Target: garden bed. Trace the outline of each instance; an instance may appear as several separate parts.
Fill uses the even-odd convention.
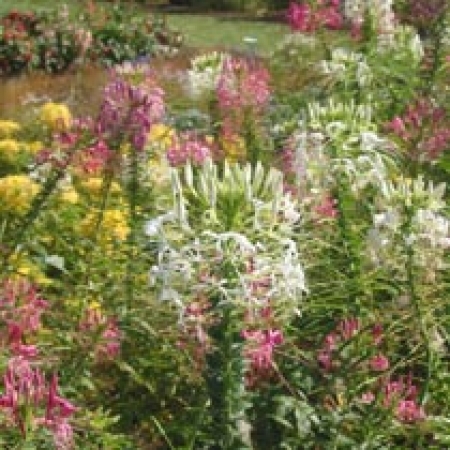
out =
[[[250,34],[240,28],[235,41],[227,40],[233,28],[217,29],[212,17],[199,33],[205,46],[186,47],[173,57],[120,63],[107,70],[95,64],[72,64],[65,73],[49,75],[39,71],[0,80],[0,364],[0,448],[75,450],[182,450],[375,449],[448,449],[450,410],[450,305],[449,301],[450,233],[450,61],[449,4],[436,0],[433,10],[424,10],[429,24],[425,40],[411,24],[399,23],[370,1],[370,10],[349,9],[344,18],[335,1],[291,5],[288,16],[291,30],[276,46],[271,24],[263,24],[269,51],[259,53]],[[199,27],[183,15],[184,26]],[[249,37],[242,48],[233,44]]]

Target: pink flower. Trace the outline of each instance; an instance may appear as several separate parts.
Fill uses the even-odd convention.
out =
[[[401,400],[397,405],[395,413],[397,418],[401,421],[410,423],[425,419],[425,414],[423,408],[418,405],[415,400]]]
[[[217,86],[217,92],[219,107],[222,111],[244,108],[251,108],[259,110],[265,107],[270,97],[269,78],[269,73],[266,68],[258,64],[251,64],[248,60],[234,57],[230,57],[225,60],[221,74]]]
[[[35,332],[41,327],[41,316],[49,304],[40,297],[35,286],[23,280],[20,281],[6,281],[0,293],[0,319],[5,322],[7,328],[6,339],[11,351],[17,355],[32,357],[36,356],[37,352],[37,348],[33,345],[25,345],[24,340],[25,336]]]
[[[387,128],[391,130],[396,134],[401,137],[406,137],[406,130],[405,125],[403,121],[399,116],[395,117],[387,124]]]
[[[377,355],[372,358],[371,359],[369,363],[370,367],[373,371],[379,372],[387,370],[389,367],[389,360],[384,355],[380,354],[378,355]]]
[[[331,351],[325,349],[320,351],[317,358],[318,362],[322,368],[326,371],[330,371],[332,368],[332,355]]]
[[[242,335],[248,344],[245,354],[250,361],[252,368],[258,372],[260,371],[264,372],[271,368],[273,363],[272,359],[273,357],[273,351],[274,347],[280,345],[283,341],[283,337],[281,331],[277,330],[251,331],[245,330]]]
[[[331,351],[336,349],[337,339],[338,341],[338,336],[333,332],[331,333],[330,333],[326,336],[324,341],[326,350]]]
[[[402,140],[410,153],[409,157],[416,160],[422,160],[424,157],[429,160],[436,160],[450,145],[450,120],[444,108],[436,106],[428,100],[424,99],[420,99],[408,106],[402,117],[395,117],[385,126]]]
[[[82,339],[86,345],[93,345],[94,354],[97,361],[103,361],[113,359],[119,354],[121,345],[122,335],[115,318],[104,316],[99,308],[88,308],[79,324],[80,329],[83,333]]]
[[[334,199],[327,195],[322,199],[321,203],[314,208],[314,211],[319,215],[326,218],[335,219],[338,215],[338,211],[336,207],[338,201]]]
[[[321,21],[328,28],[332,30],[338,30],[342,29],[344,22],[343,18],[341,14],[336,6],[331,6],[321,11],[319,16]]]
[[[365,404],[370,404],[374,402],[375,400],[375,395],[370,391],[369,391],[361,395],[361,402]]]
[[[46,408],[46,420],[54,420],[59,418],[63,418],[65,419],[71,416],[77,409],[74,405],[67,400],[63,398],[58,395],[58,377],[54,374],[51,381],[48,391],[47,405]]]
[[[288,9],[286,17],[289,25],[293,31],[298,31],[305,32],[312,31],[311,26],[311,10],[308,4],[304,3],[300,4],[293,2],[291,2]]]
[[[185,164],[189,161],[193,164],[198,166],[203,164],[207,158],[211,158],[213,154],[213,149],[207,142],[205,138],[198,136],[194,133],[190,132],[186,132],[179,137],[179,139],[173,141],[166,154],[168,160],[171,166],[177,167]]]
[[[353,21],[351,25],[350,35],[353,40],[356,41],[361,41],[363,37],[362,30],[362,21]]]
[[[356,318],[346,318],[341,321],[338,327],[340,331],[342,336],[345,340],[349,340],[350,339],[358,333],[360,325],[359,322],[360,321]]]
[[[103,170],[113,155],[113,153],[106,142],[102,140],[98,140],[95,144],[81,151],[79,156],[81,168],[88,174],[98,173]]]
[[[322,1],[318,2],[314,10],[307,2],[301,3],[291,2],[287,11],[286,18],[289,25],[293,31],[306,32],[304,33],[312,32],[323,26],[335,30],[340,29],[344,26],[344,21],[340,11],[340,0],[329,0],[328,2]]]
[[[377,346],[380,344],[383,339],[383,328],[381,324],[375,324],[372,328],[372,333],[373,343]]]

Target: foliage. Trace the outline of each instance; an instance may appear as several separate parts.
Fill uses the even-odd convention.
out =
[[[132,10],[117,5],[108,9],[90,8],[74,22],[66,6],[56,10],[48,10],[38,13],[28,12],[24,13],[12,12],[5,15],[2,20],[0,47],[0,75],[14,75],[26,70],[41,69],[51,73],[62,72],[74,64],[86,61],[94,61],[106,66],[127,61],[133,61],[177,48],[181,43],[181,36],[167,29],[165,23],[156,17],[139,15]]]

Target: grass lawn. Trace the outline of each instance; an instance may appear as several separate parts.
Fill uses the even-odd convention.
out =
[[[246,37],[252,37],[257,39],[256,50],[264,55],[268,53],[275,48],[276,44],[285,36],[288,31],[288,27],[286,25],[279,23],[235,19],[201,15],[185,14],[167,15],[168,24],[175,29],[177,29],[184,34],[186,41],[186,45],[194,47],[223,47],[229,49],[245,49],[246,45],[243,40]]]
[[[263,21],[241,20],[233,18],[195,14],[165,14],[166,19],[170,27],[180,31],[185,37],[186,46],[199,48],[220,47],[227,49],[246,50],[246,43],[242,40],[246,37],[257,38],[256,50],[265,56],[270,52],[289,30],[285,24]],[[0,0],[0,16],[13,9],[20,10],[37,10],[57,7],[58,3],[53,0]],[[84,3],[82,0],[70,0],[66,2],[71,10],[76,14],[81,11]],[[104,5],[111,6],[111,2],[96,2]],[[148,8],[142,10],[148,12]]]

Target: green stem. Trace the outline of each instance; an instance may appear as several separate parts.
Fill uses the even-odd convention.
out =
[[[131,164],[130,181],[128,187],[129,222],[130,226],[130,231],[128,239],[128,260],[126,278],[127,302],[127,310],[134,304],[135,293],[134,290],[134,279],[135,265],[134,261],[136,257],[135,253],[136,245],[136,232],[138,217],[137,204],[137,200],[139,185],[138,174],[139,176],[139,164],[137,152],[135,148],[131,146]]]
[[[415,311],[422,339],[425,346],[426,358],[426,372],[425,381],[420,394],[420,402],[421,406],[425,402],[428,392],[431,379],[432,371],[433,356],[429,337],[425,323],[419,297],[416,288],[414,268],[414,250],[411,244],[406,244],[406,254],[407,258],[406,263],[406,271],[408,292]],[[407,208],[407,220],[404,226],[404,232],[408,233],[411,227],[412,215],[412,211]]]
[[[245,417],[245,410],[247,406],[245,399],[244,372],[242,357],[242,346],[236,333],[233,328],[233,309],[231,305],[221,306],[222,313],[221,320],[214,326],[210,328],[210,335],[216,347],[206,357],[205,379],[210,400],[211,430],[211,437],[214,443],[213,450],[220,450],[243,449],[248,448],[243,439],[240,425]]]

